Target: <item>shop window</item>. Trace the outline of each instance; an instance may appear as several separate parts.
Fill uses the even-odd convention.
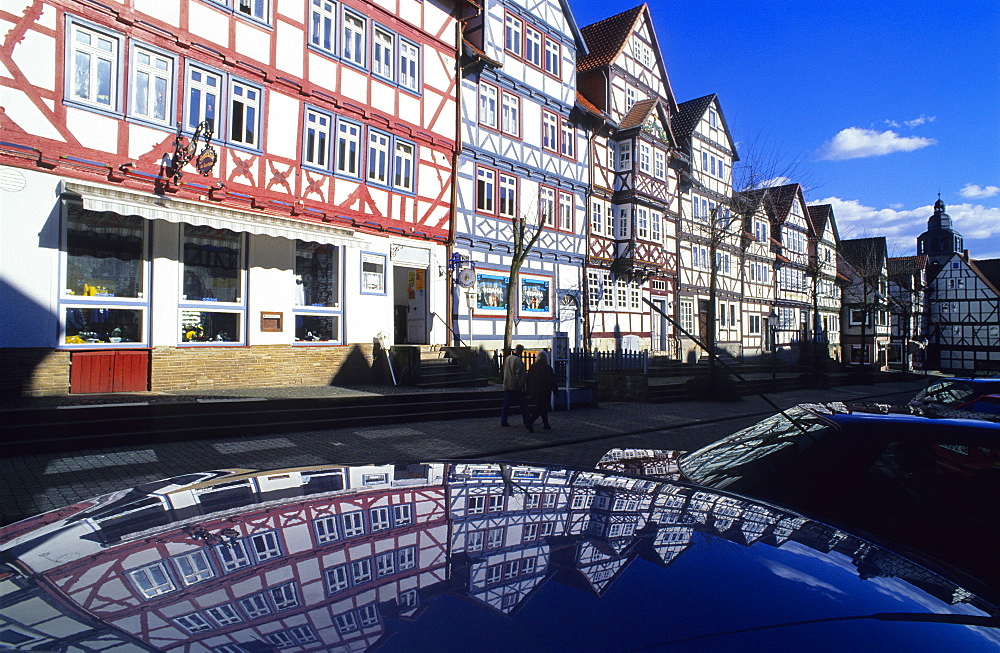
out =
[[[145,341],[146,285],[146,234],[144,221],[136,216],[123,216],[110,212],[97,213],[72,204],[68,210],[65,235],[66,255],[63,301],[63,343],[68,344],[99,344],[140,343]]]
[[[181,341],[186,343],[207,342],[242,342],[244,316],[240,305],[243,301],[243,243],[241,235],[231,231],[185,224],[183,248],[183,289],[181,319]],[[227,305],[227,309],[215,308],[218,303]]]
[[[341,274],[340,249],[333,245],[296,241],[295,288],[295,302],[297,307],[295,313],[295,342],[332,342],[340,340]]]

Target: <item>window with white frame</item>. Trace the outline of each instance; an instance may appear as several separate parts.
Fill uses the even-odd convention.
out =
[[[631,215],[630,208],[620,208],[619,215],[617,233],[617,238],[621,239],[628,238],[631,230]]]
[[[485,512],[486,502],[486,495],[473,495],[468,497],[467,502],[467,508],[466,512],[469,514],[481,514]]]
[[[309,21],[310,20],[309,32],[311,45],[321,49],[331,54],[335,52],[336,42],[337,4],[331,0],[311,0]]]
[[[679,301],[680,318],[682,328],[689,333],[693,333],[694,329],[694,316],[693,301],[689,299],[683,299]]]
[[[360,174],[361,126],[355,123],[340,119],[337,122],[336,167],[336,172],[356,178]]]
[[[239,600],[239,604],[249,619],[255,619],[267,615],[272,614],[272,610],[268,602],[264,593],[260,593]]]
[[[547,111],[542,111],[542,148],[552,151],[558,151],[559,119],[557,115]]]
[[[574,227],[573,212],[573,206],[574,202],[572,193],[559,192],[559,209],[560,217],[559,228],[564,231],[573,231]]]
[[[750,334],[759,335],[761,332],[761,315],[753,314],[748,316],[749,323],[748,324],[748,331]]]
[[[639,206],[636,210],[636,217],[637,237],[645,240],[648,239],[649,233],[649,212],[647,208]]]
[[[496,171],[488,168],[478,167],[477,172],[476,203],[477,211],[483,213],[493,213],[495,205],[495,195]]]
[[[373,575],[371,561],[370,559],[367,558],[355,561],[350,564],[351,577],[354,584],[356,585],[368,582],[372,579]]]
[[[372,532],[389,529],[391,525],[390,511],[389,507],[379,507],[370,509],[369,514],[371,529]]]
[[[522,542],[528,542],[535,541],[538,536],[538,523],[528,523],[523,526],[522,531]]]
[[[216,545],[215,550],[216,556],[224,572],[229,572],[251,565],[250,557],[243,542],[238,540],[228,542],[224,545]]]
[[[415,144],[395,138],[393,145],[393,185],[396,189],[411,192],[415,191]]]
[[[263,533],[252,535],[250,539],[251,546],[258,561],[262,561],[281,556],[281,550],[276,531],[269,531]]]
[[[557,41],[547,38],[545,44],[545,60],[544,71],[556,77],[560,76],[561,46]]]
[[[387,30],[376,25],[373,30],[372,53],[372,73],[389,80],[394,80],[394,75],[393,67],[395,60],[395,35]]]
[[[466,551],[483,551],[485,544],[485,531],[470,531],[466,537]]]
[[[630,301],[629,306],[631,310],[638,310],[640,307],[640,295],[641,293],[640,288],[637,283],[631,282],[629,288],[629,297]]]
[[[540,493],[536,492],[529,492],[525,494],[524,505],[524,509],[537,509],[540,505],[541,498]]]
[[[662,214],[657,211],[651,211],[651,240],[658,243],[662,242]]]
[[[190,633],[195,633],[210,630],[214,627],[199,613],[192,613],[174,618],[174,622]]]
[[[153,598],[177,589],[165,568],[164,563],[158,562],[129,572],[128,576],[145,598]]]
[[[397,600],[400,607],[407,608],[417,607],[419,600],[419,596],[417,591],[415,588],[407,590],[400,592]]]
[[[527,62],[537,67],[542,67],[542,37],[540,32],[530,27],[525,27],[525,40],[524,57]]]
[[[295,643],[289,632],[281,630],[283,631],[276,631],[265,634],[264,639],[267,643],[272,645],[277,648],[286,648],[294,646]]]
[[[68,27],[67,68],[67,99],[93,107],[117,112],[119,106],[119,71],[121,64],[121,39],[119,35],[94,29],[71,20]]]
[[[349,11],[344,11],[342,26],[342,43],[341,56],[345,60],[359,66],[365,66],[366,32],[366,20],[361,16]]]
[[[631,142],[622,142],[617,144],[618,157],[617,158],[617,170],[620,172],[628,172],[632,170],[632,146]]]
[[[325,574],[329,593],[332,594],[345,590],[350,586],[350,582],[347,565],[343,565],[326,570]]]
[[[397,565],[400,571],[406,571],[415,568],[417,563],[417,551],[416,546],[403,547],[397,551]]]
[[[418,92],[420,88],[420,46],[403,39],[399,39],[399,84],[404,88],[414,92]]]
[[[650,174],[652,162],[652,148],[650,144],[645,142],[639,142],[639,170],[643,173]]]
[[[230,87],[230,142],[256,148],[260,147],[259,132],[261,89],[237,80],[231,80]]]
[[[402,504],[393,506],[393,523],[395,527],[411,524],[413,520],[412,507],[410,504]]]
[[[551,227],[555,226],[556,217],[555,191],[551,187],[539,187],[539,214],[541,222],[546,226]]]
[[[343,530],[345,537],[353,537],[365,534],[364,513],[361,511],[353,511],[342,514],[342,517],[344,529]]]
[[[595,270],[588,270],[587,274],[588,284],[588,298],[589,304],[592,309],[598,309],[600,304],[602,287],[601,286],[599,273]]]
[[[368,164],[367,180],[371,182],[382,185],[389,185],[389,154],[391,137],[387,134],[369,129],[367,158]]]
[[[172,125],[172,113],[174,105],[174,59],[144,46],[135,45],[132,50],[130,77],[130,116],[164,125]]]
[[[185,125],[188,130],[195,130],[201,122],[207,122],[214,132],[218,132],[220,127],[218,111],[220,99],[222,92],[222,75],[194,66],[190,66],[187,73],[187,85],[185,101],[186,120]]]
[[[522,50],[523,21],[508,14],[505,18],[504,46],[507,51],[517,56],[521,56]]]
[[[336,518],[331,516],[314,520],[314,527],[317,544],[323,544],[338,540],[338,535],[337,522]]]
[[[504,134],[516,138],[520,135],[520,97],[506,91],[502,93],[501,120],[501,129]]]
[[[357,614],[361,627],[367,627],[375,625],[379,623],[378,611],[376,606],[373,602],[358,609]]]
[[[567,119],[561,119],[560,144],[560,150],[562,155],[568,158],[575,158],[575,148],[576,130],[572,122]]]
[[[204,550],[198,550],[193,552],[175,557],[174,561],[182,581],[188,586],[211,578],[215,575],[212,569],[207,556]]]
[[[254,19],[261,22],[267,22],[269,17],[268,13],[270,0],[232,0],[232,8],[234,12]]]
[[[328,114],[306,106],[305,113],[305,127],[303,137],[303,163],[307,165],[317,167],[325,170],[329,168],[330,162],[331,136],[333,121],[332,116]]]
[[[500,173],[499,176],[499,192],[498,215],[511,219],[517,217],[518,209],[517,190],[518,186],[516,176]]]
[[[479,97],[480,101],[479,120],[480,124],[494,129],[497,128],[497,101],[498,92],[497,87],[486,83],[480,83],[479,88]]]
[[[296,588],[294,583],[288,583],[284,585],[270,589],[269,594],[272,602],[276,610],[281,611],[290,609],[298,606],[299,602]]]
[[[638,100],[638,90],[634,86],[626,84],[626,103],[625,110],[626,112],[630,110]]]
[[[603,207],[602,202],[594,200],[596,201],[592,201],[591,210],[591,229],[594,234],[600,235],[603,231],[604,224]]]
[[[503,494],[490,494],[488,500],[488,512],[498,512],[503,511],[505,502]]]
[[[242,618],[236,610],[231,604],[223,604],[205,610],[211,618],[221,627],[225,627],[231,625],[242,622]]]
[[[388,576],[395,573],[395,553],[393,550],[377,555],[375,559],[376,574],[380,577]]]
[[[666,154],[664,151],[657,148],[654,153],[654,175],[657,179],[666,180]]]

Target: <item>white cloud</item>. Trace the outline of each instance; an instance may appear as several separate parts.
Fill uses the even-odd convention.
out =
[[[919,137],[903,137],[891,130],[881,132],[869,129],[851,127],[841,131],[819,149],[819,159],[830,160],[844,160],[848,159],[881,156],[897,152],[905,152],[912,151],[936,144],[936,140]]]
[[[926,123],[933,122],[936,120],[936,116],[930,116],[922,115],[917,118],[912,120],[904,121],[904,123],[907,127],[912,128],[919,126]]]
[[[907,255],[915,250],[917,236],[926,231],[928,218],[934,213],[933,204],[907,210],[892,208],[878,208],[866,206],[857,200],[846,200],[835,197],[822,198],[808,204],[831,204],[841,238],[845,239],[875,236],[886,236],[890,254],[894,256]],[[964,203],[946,206],[946,211],[953,219],[954,228],[964,237],[964,244],[974,258],[985,259],[999,257],[996,243],[1000,241],[1000,208],[990,208],[977,204]]]
[[[1000,187],[993,185],[982,187],[978,185],[969,183],[964,186],[959,192],[961,196],[967,199],[983,199],[992,197],[1000,194]]]
[[[846,595],[846,592],[830,583],[819,579],[814,576],[799,569],[795,569],[774,560],[763,560],[760,562],[774,574],[779,577],[790,581],[802,584],[828,595]]]

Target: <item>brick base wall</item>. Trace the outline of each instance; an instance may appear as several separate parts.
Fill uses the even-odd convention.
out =
[[[361,384],[377,382],[379,368],[373,365],[373,344],[351,344],[331,347],[296,347],[289,345],[277,345],[246,347],[156,347],[151,352],[150,390],[162,392],[204,389],[234,389],[256,387],[319,386],[333,384]],[[7,397],[58,395],[69,394],[70,352],[41,348],[8,348],[0,350],[0,391]]]
[[[234,389],[252,387],[319,386],[333,384],[360,384],[373,382],[372,344],[351,344],[337,347],[296,347],[289,345],[276,345],[245,347],[216,347],[196,348],[158,347],[153,349],[151,365],[151,391],[163,391],[207,389]]]
[[[67,394],[69,390],[69,351],[58,351],[48,348],[0,348],[0,392],[5,396],[38,396]]]

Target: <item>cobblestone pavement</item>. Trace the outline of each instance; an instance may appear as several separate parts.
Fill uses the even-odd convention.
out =
[[[497,418],[418,422],[220,439],[202,439],[70,452],[0,458],[0,526],[105,493],[172,476],[219,468],[271,469],[328,464],[355,464],[471,458],[593,466],[605,451],[616,446],[692,450],[772,414],[774,410],[760,397],[747,397],[733,404],[691,401],[660,404],[615,403],[551,413],[552,430],[529,433],[514,420],[510,428],[501,428]],[[803,389],[775,394],[769,398],[782,408],[805,402],[838,401],[904,403],[926,384],[923,379],[914,378],[875,385],[842,386],[830,389]],[[277,391],[261,391],[255,396],[288,396]],[[243,390],[240,396],[254,396]]]

